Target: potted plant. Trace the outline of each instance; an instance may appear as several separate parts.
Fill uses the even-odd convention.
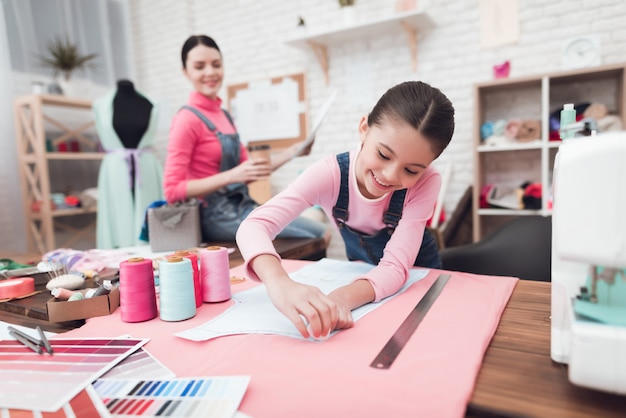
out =
[[[350,26],[354,24],[356,20],[355,11],[354,6],[356,0],[338,0],[339,5],[343,18],[343,22],[345,26]]]
[[[55,79],[62,74],[62,83],[66,84],[66,89],[72,75],[75,71],[83,71],[89,68],[94,68],[93,61],[98,55],[94,53],[85,55],[80,54],[76,45],[66,38],[55,38],[48,43],[47,48],[48,56],[40,56],[41,63],[46,67],[51,68]]]

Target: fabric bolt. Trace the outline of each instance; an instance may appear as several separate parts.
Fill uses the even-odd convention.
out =
[[[159,112],[157,106],[153,105],[148,128],[142,137],[136,150],[126,149],[112,125],[114,90],[93,102],[93,109],[96,127],[100,141],[106,153],[101,163],[98,181],[98,205],[96,235],[97,247],[101,249],[107,249],[132,246],[141,244],[140,235],[145,216],[145,210],[152,202],[163,199],[162,181],[163,175],[162,167],[152,149],[156,139]],[[131,189],[130,175],[131,171],[130,158],[133,158],[135,170],[135,191]]]
[[[442,271],[432,269],[427,277],[408,288],[405,292],[359,320],[353,328],[341,331],[332,338],[323,342],[306,341],[280,336],[255,334],[231,336],[200,343],[178,338],[172,334],[203,324],[226,310],[233,302],[202,304],[194,318],[179,322],[166,322],[158,319],[130,324],[120,321],[120,309],[107,316],[90,318],[83,327],[65,333],[62,337],[116,337],[123,334],[151,338],[145,348],[179,377],[246,375],[252,376],[239,411],[255,418],[296,416],[305,418],[325,416],[392,417],[462,417],[465,413],[485,351],[497,327],[503,311],[518,279],[451,272],[451,279],[388,371],[368,366]],[[294,271],[310,262],[293,260],[282,260],[287,271]],[[234,292],[247,289],[258,284],[249,281],[231,286]],[[232,276],[241,276],[244,271],[243,265],[230,270]]]
[[[340,184],[340,170],[335,155],[330,155],[316,162],[301,174],[284,190],[263,205],[265,218],[261,216],[257,210],[253,211],[239,229],[237,235],[238,246],[245,260],[250,260],[261,254],[271,254],[280,259],[272,244],[272,240],[281,228],[310,206],[319,205],[330,219],[334,219],[333,210],[339,194]],[[434,167],[430,165],[414,186],[407,189],[402,216],[386,247],[381,262],[364,277],[373,284],[377,301],[396,292],[405,282],[408,276],[408,269],[414,264],[422,242],[423,229],[432,215],[441,183],[441,176]],[[367,199],[359,191],[354,170],[355,163],[359,150],[352,150],[350,154],[349,195],[349,217],[344,224],[365,234],[372,235],[386,228],[383,219],[383,214],[389,206],[392,194],[389,193],[377,199]],[[249,267],[246,261],[246,275],[255,281],[258,277]]]

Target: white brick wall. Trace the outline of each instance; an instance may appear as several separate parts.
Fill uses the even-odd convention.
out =
[[[626,62],[626,2],[619,0],[583,0],[546,2],[542,0],[519,0],[519,43],[483,50],[480,45],[479,1],[464,0],[418,1],[434,22],[434,28],[419,36],[417,70],[413,72],[405,34],[401,31],[374,39],[333,46],[328,49],[330,83],[325,85],[322,71],[312,51],[296,49],[285,44],[285,40],[296,34],[297,16],[303,16],[310,30],[336,27],[342,23],[342,16],[334,0],[301,0],[285,2],[270,0],[192,0],[175,2],[163,0],[134,0],[129,2],[132,17],[138,86],[153,98],[166,102],[169,115],[185,102],[190,88],[180,71],[180,47],[188,35],[202,33],[213,36],[220,46],[225,60],[226,85],[263,79],[305,71],[309,110],[313,116],[333,89],[337,88],[340,93],[321,129],[311,156],[299,159],[278,170],[272,178],[274,192],[282,189],[299,171],[323,155],[350,149],[357,143],[356,129],[360,117],[368,112],[385,90],[401,81],[419,79],[438,87],[452,100],[456,109],[456,131],[452,143],[436,163],[452,162],[453,172],[444,206],[451,213],[467,186],[473,183],[472,139],[473,119],[473,84],[492,79],[492,66],[506,60],[511,60],[511,77],[561,70],[561,45],[564,40],[576,35],[599,33],[602,38],[602,64]],[[356,0],[356,20],[361,21],[393,14],[394,0]],[[372,98],[367,103],[345,95],[355,88],[349,70],[360,66],[373,72],[371,81],[358,86],[361,97]],[[336,257],[343,254],[340,239],[336,237],[328,255]],[[161,145],[165,147],[166,135],[164,131]]]

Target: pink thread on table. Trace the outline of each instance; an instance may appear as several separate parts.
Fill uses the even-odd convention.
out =
[[[228,249],[224,247],[213,246],[200,250],[199,254],[200,258],[200,272],[203,297],[203,302],[222,302],[231,299],[230,275]]]
[[[152,260],[139,257],[127,259],[120,263],[120,268],[119,272],[120,280],[120,301],[121,319],[125,322],[140,322],[149,320],[155,318],[158,314],[153,267]]]

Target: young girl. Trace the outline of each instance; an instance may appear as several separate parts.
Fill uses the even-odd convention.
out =
[[[169,203],[199,196],[204,201],[201,207],[201,226],[203,242],[222,241],[233,241],[239,224],[258,204],[249,196],[247,184],[266,176],[292,158],[301,144],[295,144],[273,157],[271,163],[265,159],[249,159],[231,118],[221,107],[222,102],[218,95],[222,85],[224,74],[222,55],[216,41],[205,35],[192,35],[184,43],[181,51],[182,71],[194,89],[186,106],[175,115],[172,121],[164,172],[164,194]],[[328,241],[329,236],[325,224],[303,217],[298,217],[281,231],[280,237],[312,238],[323,237]]]
[[[327,157],[317,162],[302,173],[282,192],[251,213],[237,231],[237,243],[246,263],[247,275],[265,284],[272,303],[295,325],[304,338],[326,336],[331,330],[352,327],[351,310],[370,302],[380,300],[398,291],[408,278],[409,269],[415,265],[433,268],[441,268],[436,242],[425,226],[433,211],[441,182],[440,174],[430,165],[449,145],[454,129],[454,109],[447,97],[438,90],[424,83],[415,81],[402,83],[388,90],[379,100],[369,115],[361,119],[359,126],[360,147],[352,152]],[[305,209],[316,204],[321,206],[328,216],[334,220],[344,240],[349,260],[361,260],[376,265],[369,273],[325,296],[318,288],[294,282],[282,267],[278,255],[272,245],[272,240],[280,230]]]

